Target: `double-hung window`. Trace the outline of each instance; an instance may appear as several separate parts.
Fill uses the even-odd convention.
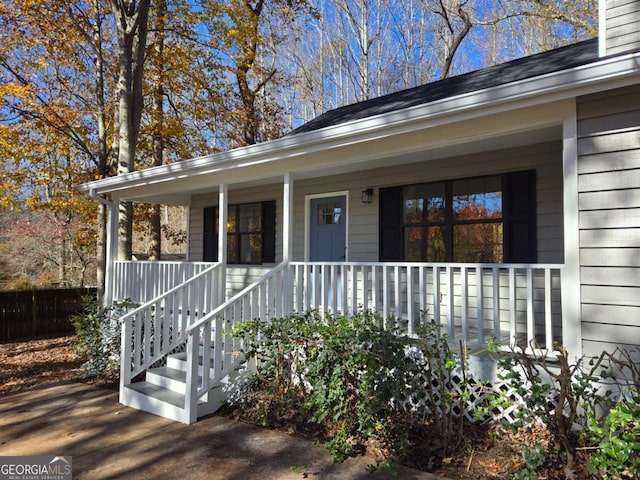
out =
[[[535,170],[506,174],[433,182],[380,189],[380,261],[393,261],[480,263],[536,262],[536,251]]]
[[[231,264],[258,264],[275,262],[275,201],[267,201],[232,205],[228,205],[227,228],[227,262]],[[218,261],[218,207],[206,207],[204,211],[204,252],[203,257],[204,261]]]

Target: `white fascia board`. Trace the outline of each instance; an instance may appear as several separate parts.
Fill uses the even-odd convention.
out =
[[[352,121],[314,131],[284,137],[275,140],[212,155],[205,156],[86,183],[79,186],[80,191],[94,190],[102,194],[164,182],[192,175],[209,174],[236,168],[247,168],[278,160],[373,140],[393,135],[471,119],[506,111],[565,99],[640,82],[640,53],[634,53],[601,60],[593,63],[464,94],[404,109]]]

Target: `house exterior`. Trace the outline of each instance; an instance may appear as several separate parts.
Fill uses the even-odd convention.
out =
[[[84,184],[81,188],[109,206],[111,214],[108,256],[107,302],[129,298],[141,306],[123,316],[123,359],[121,402],[188,423],[218,407],[223,384],[237,368],[237,340],[226,336],[231,324],[249,318],[265,318],[313,308],[342,314],[368,307],[399,319],[407,334],[414,334],[423,316],[437,320],[452,338],[481,348],[491,336],[506,344],[535,342],[550,352],[556,342],[564,344],[573,356],[596,355],[615,346],[640,346],[640,0],[601,0],[599,38],[330,111],[278,140]],[[188,262],[121,262],[114,258],[117,242],[117,202],[122,200],[189,206]],[[145,371],[146,381],[131,385],[131,379]]]

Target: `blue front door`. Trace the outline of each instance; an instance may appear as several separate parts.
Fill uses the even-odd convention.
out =
[[[346,260],[346,196],[337,196],[311,199],[310,216],[310,261],[326,261],[333,262]]]

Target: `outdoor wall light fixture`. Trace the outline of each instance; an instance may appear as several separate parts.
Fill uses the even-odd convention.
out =
[[[367,204],[368,204],[372,203],[373,197],[373,188],[368,188],[362,191],[362,203]]]

